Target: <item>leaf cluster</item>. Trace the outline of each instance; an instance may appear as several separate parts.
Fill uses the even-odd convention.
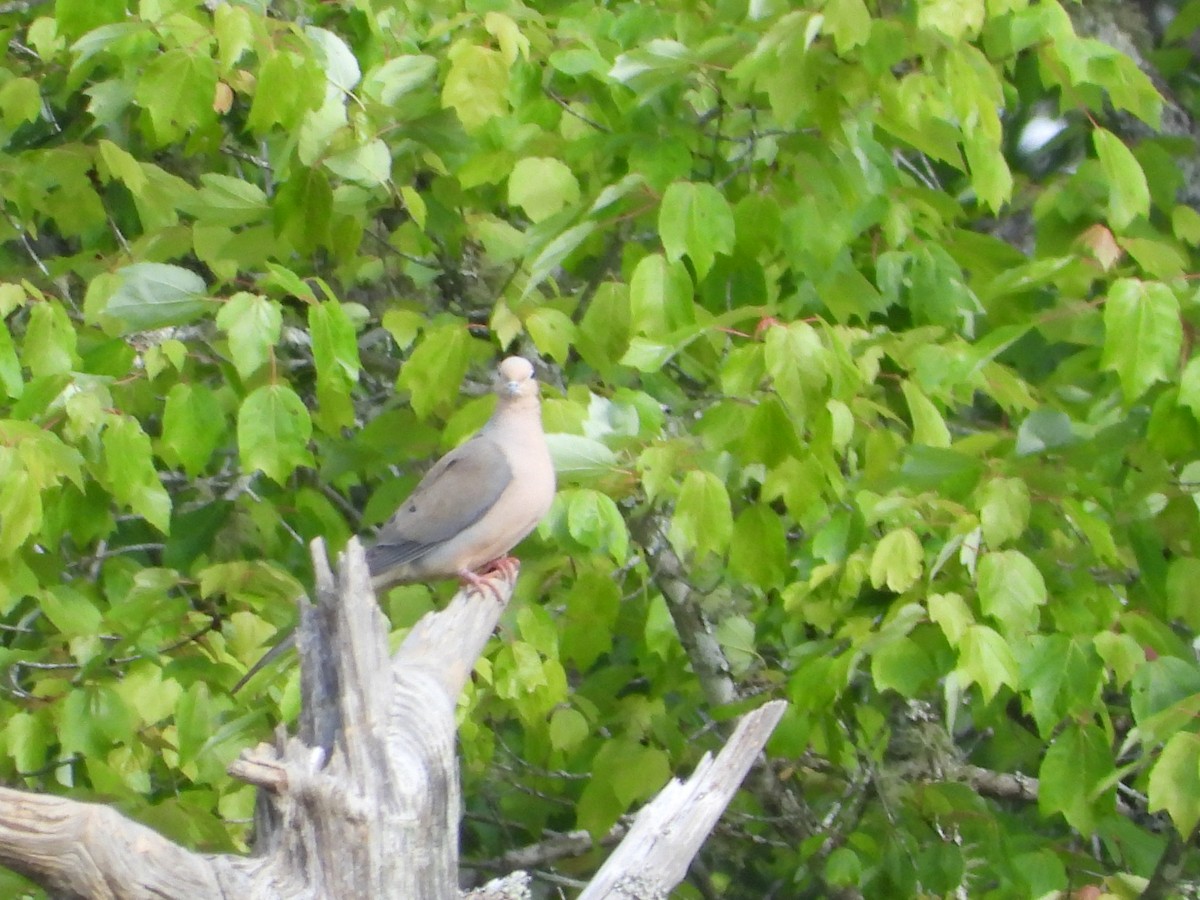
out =
[[[791,701],[762,776],[712,843],[700,896],[918,895],[1033,896],[1094,886],[1119,893],[1154,882],[1160,859],[1200,822],[1200,675],[1193,644],[1200,617],[1200,365],[1192,358],[1200,216],[1178,199],[1180,142],[1158,135],[1164,100],[1136,61],[1077,28],[1056,0],[641,3],[226,2],[65,0],[0,15],[10,54],[0,74],[0,662],[0,772],[6,781],[106,798],[190,845],[223,850],[243,843],[254,797],[224,773],[238,751],[296,712],[294,672],[252,697],[227,692],[293,611],[307,578],[306,541],[320,535],[334,548],[383,521],[431,460],[487,418],[483,374],[502,350],[540,356],[560,491],[546,523],[523,547],[519,597],[460,704],[468,856],[481,864],[548,832],[584,828],[598,837],[712,745],[729,717],[771,695]],[[1031,166],[1013,132],[1035,106],[1067,119],[1078,140],[1066,165]],[[382,598],[399,635],[451,586],[412,586]],[[568,875],[596,862],[559,861]]]

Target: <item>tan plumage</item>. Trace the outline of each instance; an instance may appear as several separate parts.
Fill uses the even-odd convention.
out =
[[[396,513],[382,528],[366,556],[376,590],[382,590],[397,584],[458,577],[475,584],[474,571],[501,558],[534,529],[549,508],[555,489],[554,470],[542,428],[537,384],[531,363],[521,357],[509,357],[500,364],[494,385],[499,401],[490,419],[476,435],[437,461]]]
[[[522,357],[508,357],[499,364],[495,380],[496,408],[479,432],[436,462],[390,520],[384,524],[365,554],[376,592],[401,584],[457,578],[482,590],[494,590],[476,574],[481,568],[506,564],[505,555],[533,530],[549,508],[555,492],[555,474],[541,422],[538,386],[532,365]],[[246,673],[233,690],[239,690],[255,673],[294,644],[294,635],[289,634]]]

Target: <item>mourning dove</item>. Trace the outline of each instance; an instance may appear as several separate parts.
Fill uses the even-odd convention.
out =
[[[534,529],[549,508],[555,492],[555,475],[541,423],[538,389],[532,365],[521,357],[509,357],[500,364],[494,385],[499,401],[490,419],[476,435],[440,459],[381,530],[374,545],[367,550],[367,561],[376,591],[400,584],[456,577],[479,588],[478,568],[499,560]]]
[[[479,432],[437,461],[383,528],[365,555],[376,592],[401,584],[457,578],[483,592],[496,590],[477,573],[510,567],[514,561],[505,558],[509,551],[533,530],[551,506],[555,490],[555,473],[541,423],[538,386],[531,363],[522,357],[508,357],[499,364],[494,385],[498,400],[494,412]],[[266,664],[292,646],[295,636],[290,634],[248,671],[234,688],[235,692]]]

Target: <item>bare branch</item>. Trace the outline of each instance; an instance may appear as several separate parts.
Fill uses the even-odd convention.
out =
[[[38,882],[58,897],[97,900],[137,900],[141,898],[250,896],[249,861],[226,857],[222,864],[185,850],[150,829],[129,820],[106,806],[0,788],[0,863]]]
[[[687,782],[672,780],[637,816],[629,834],[601,868],[579,899],[666,897],[668,892],[686,876],[688,866],[744,778],[786,709],[787,703],[776,699],[743,717],[734,733],[715,760],[707,753]]]

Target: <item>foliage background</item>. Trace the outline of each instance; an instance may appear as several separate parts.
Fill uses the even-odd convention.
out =
[[[1184,3],[1165,27],[1149,5],[1012,0],[558,2],[21,0],[0,4],[7,58],[0,74],[0,665],[0,776],[9,784],[106,800],[188,845],[218,852],[244,847],[253,797],[224,767],[296,708],[296,672],[279,673],[232,698],[228,689],[293,615],[292,596],[308,578],[306,542],[319,534],[334,547],[380,523],[433,459],[487,417],[486,370],[510,348],[540,358],[562,487],[549,521],[523,547],[519,594],[461,706],[466,858],[485,872],[503,852],[578,827],[597,835],[716,745],[734,715],[774,695],[792,702],[767,759],[711,841],[680,897],[1039,896],[1072,890],[1161,897],[1198,874],[1192,838],[1200,813],[1200,676],[1194,640],[1200,617],[1200,362],[1192,358],[1197,244],[1192,36],[1200,4]],[[399,588],[382,601],[399,633],[454,586]],[[603,851],[543,862],[546,876],[585,878]],[[1054,133],[1051,142],[1024,141],[1031,122]]]

